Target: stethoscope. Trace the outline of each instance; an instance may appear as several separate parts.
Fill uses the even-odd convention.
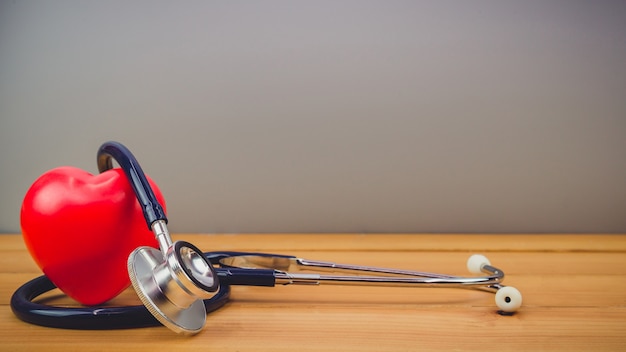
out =
[[[128,258],[128,271],[131,283],[143,305],[120,307],[92,307],[70,308],[53,306],[34,302],[37,297],[57,287],[45,276],[35,278],[17,289],[11,299],[11,306],[15,315],[23,321],[43,326],[72,329],[116,329],[155,326],[161,324],[178,333],[187,334],[199,333],[205,324],[207,314],[223,306],[228,300],[230,293],[230,285],[268,286],[296,284],[315,285],[324,284],[458,288],[475,289],[495,293],[495,301],[501,315],[511,315],[522,305],[522,295],[515,287],[501,285],[504,275],[503,271],[491,265],[488,259],[481,255],[472,255],[466,263],[470,273],[487,275],[472,277],[464,277],[404,270],[341,264],[331,262],[308,260],[292,256],[261,253],[233,252],[203,252],[193,245],[184,241],[172,242],[167,226],[167,219],[140,166],[131,152],[122,144],[115,142],[106,142],[98,149],[98,167],[100,172],[113,169],[113,158],[124,171],[142,208],[147,225],[155,235],[160,248],[140,247],[134,250]]]

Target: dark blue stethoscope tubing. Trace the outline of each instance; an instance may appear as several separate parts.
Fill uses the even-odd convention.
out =
[[[220,252],[207,252],[203,254],[212,265],[221,265],[214,269],[221,284],[223,282],[229,285],[260,286],[271,287],[275,286],[275,269],[255,269],[232,267],[226,266],[219,261],[228,257],[249,255],[267,257],[295,258],[293,256],[254,252],[244,252],[222,251]]]
[[[144,305],[117,307],[68,307],[52,306],[32,301],[39,296],[57,287],[45,275],[36,278],[26,283],[16,290],[12,296],[10,304],[13,312],[20,320],[37,325],[56,328],[90,330],[126,329],[157,326],[161,325],[147,309]],[[220,287],[216,295],[204,301],[207,314],[219,309],[228,302],[230,295],[230,285],[258,286],[273,287],[275,283],[274,269],[251,269],[228,267],[219,267],[214,269],[218,277]],[[205,257],[213,264],[219,264],[220,260],[226,257],[245,255],[251,255],[293,258],[292,256],[278,255],[263,253],[222,251],[204,253]]]
[[[140,165],[132,153],[123,144],[114,141],[110,141],[102,144],[98,150],[97,155],[97,162],[99,171],[102,172],[113,168],[112,159],[115,159],[125,173],[130,184],[141,206],[148,229],[152,230],[152,225],[155,221],[160,220],[167,222],[167,218],[164,209],[158,201]]]
[[[56,328],[86,330],[103,330],[136,328],[157,326],[161,325],[144,305],[118,307],[88,307],[76,308],[53,306],[32,302],[36,297],[57,287],[44,275],[36,278],[26,283],[16,290],[12,296],[10,304],[13,312],[20,320],[37,325]],[[230,286],[222,283],[217,294],[211,298],[204,301],[206,312],[210,313],[224,306],[228,301],[230,294]]]

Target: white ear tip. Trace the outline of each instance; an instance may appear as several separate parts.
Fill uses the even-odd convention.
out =
[[[522,296],[519,290],[511,286],[506,286],[501,288],[496,292],[495,297],[496,304],[500,310],[506,313],[512,313],[516,311],[521,307],[522,303]]]
[[[482,267],[485,265],[491,265],[491,264],[488,258],[483,255],[478,254],[474,254],[468,258],[467,265],[468,270],[472,273],[475,274],[481,274],[482,272]]]

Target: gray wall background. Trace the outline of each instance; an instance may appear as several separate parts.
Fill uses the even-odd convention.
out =
[[[146,172],[160,184],[168,203],[171,230],[177,232],[626,232],[626,2],[620,1],[137,1],[0,1],[0,232],[18,232],[20,201],[31,183],[46,170],[62,165],[73,165],[96,173],[95,151],[106,139],[122,141],[134,152]]]

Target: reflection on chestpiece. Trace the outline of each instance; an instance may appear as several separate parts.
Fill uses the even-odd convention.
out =
[[[128,271],[133,286],[142,302],[158,321],[172,330],[179,333],[195,333],[201,330],[205,323],[206,317],[203,299],[208,299],[214,296],[219,287],[219,283],[213,267],[196,247],[187,242],[182,241],[172,242],[163,221],[158,221],[152,226],[160,245],[161,251],[148,247],[140,247],[132,252],[128,260]]]

